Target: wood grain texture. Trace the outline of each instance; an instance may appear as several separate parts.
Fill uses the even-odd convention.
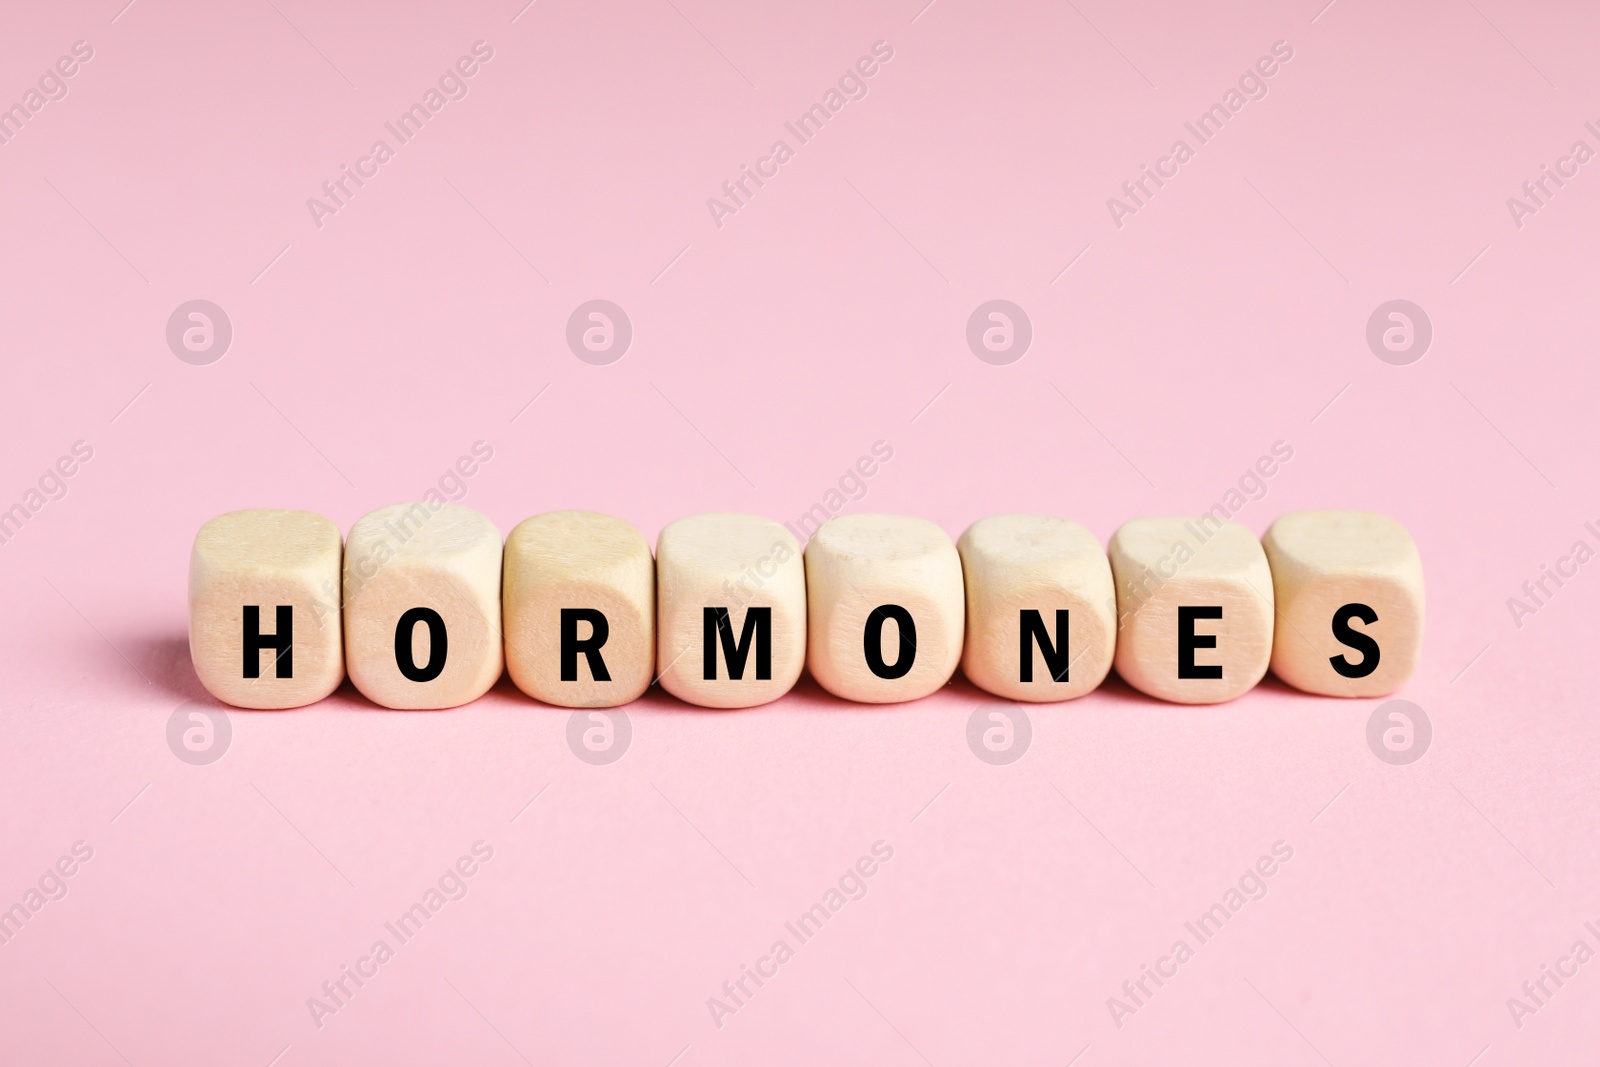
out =
[[[1412,674],[1420,658],[1424,616],[1424,583],[1420,555],[1410,535],[1398,522],[1372,512],[1316,510],[1287,513],[1274,522],[1262,539],[1271,568],[1279,616],[1271,660],[1273,673],[1290,685],[1313,694],[1347,697],[1374,697],[1396,692]],[[1345,605],[1365,605],[1375,617],[1371,622],[1347,616],[1344,624],[1375,642],[1378,651],[1375,669],[1366,663],[1364,652],[1335,637],[1335,617]],[[1358,678],[1340,674],[1336,661],[1347,671],[1371,670]]]
[[[563,707],[613,707],[637,699],[651,684],[655,651],[655,564],[648,544],[634,527],[620,519],[589,511],[557,511],[529,518],[513,529],[505,544],[502,603],[507,671],[520,690],[540,701]],[[563,609],[600,611],[606,630],[604,643],[595,651],[607,680],[597,678],[588,655],[573,655],[571,680],[562,680],[561,635]],[[580,639],[594,639],[593,621],[573,621],[573,634]]]
[[[799,679],[806,659],[808,613],[804,564],[797,541],[781,524],[762,517],[730,513],[711,513],[681,519],[663,528],[657,543],[657,654],[662,688],[683,700],[703,707],[740,708],[765,704],[787,693]],[[741,678],[732,678],[721,635],[714,646],[714,677],[706,677],[706,609],[727,608],[731,639],[742,650],[741,640],[756,641],[759,632],[753,626],[745,637],[750,609],[770,611],[770,678],[757,678],[756,648],[747,649]]]
[[[961,659],[965,621],[965,599],[960,556],[944,530],[928,520],[904,516],[862,514],[828,519],[807,544],[805,558],[811,626],[807,664],[818,683],[836,696],[857,702],[884,703],[912,700],[935,692],[950,680]],[[877,649],[885,666],[904,667],[898,653],[914,656],[909,669],[898,678],[879,677],[870,667],[866,650],[868,617],[885,604],[905,609],[915,626],[915,646],[902,651],[898,623],[883,622]]]
[[[503,664],[500,600],[502,548],[499,532],[487,518],[467,507],[445,503],[405,503],[379,508],[356,522],[347,541],[344,570],[346,663],[352,682],[370,701],[394,709],[438,709],[458,706],[482,696],[499,678]],[[432,609],[444,623],[448,651],[441,672],[429,681],[415,681],[403,675],[396,648],[396,631],[403,615],[414,608]],[[420,623],[411,627],[411,658],[416,667],[433,663],[430,627]]]
[[[970,681],[994,695],[1020,701],[1047,702],[1071,699],[1097,689],[1111,669],[1116,643],[1116,597],[1109,560],[1097,540],[1081,525],[1056,517],[1014,514],[982,518],[967,529],[958,541],[966,592],[966,629],[961,667]],[[1031,681],[1022,681],[1023,611],[1035,611],[1052,646],[1066,661],[1066,678],[1055,681],[1036,631],[1029,631]],[[1067,638],[1064,651],[1056,647],[1057,611],[1067,611]]]
[[[338,526],[321,515],[298,510],[256,509],[226,513],[205,523],[198,532],[191,553],[188,586],[190,652],[196,673],[208,692],[229,705],[255,709],[286,709],[310,704],[331,694],[344,679],[342,622],[338,599],[342,544]],[[254,656],[258,678],[245,678],[245,607],[257,607],[259,634],[276,634],[279,605],[291,608],[292,638],[287,658],[271,647],[260,648]]]
[[[1252,533],[1239,523],[1207,517],[1193,518],[1152,517],[1132,520],[1118,529],[1107,547],[1116,586],[1120,626],[1114,660],[1117,673],[1134,688],[1161,699],[1184,704],[1215,703],[1233,699],[1257,685],[1269,667],[1274,631],[1273,581],[1263,549]],[[1214,637],[1216,646],[1195,648],[1191,657],[1198,668],[1222,668],[1219,678],[1180,678],[1180,627],[1183,608],[1221,609],[1221,618],[1194,619],[1191,630],[1202,639]]]

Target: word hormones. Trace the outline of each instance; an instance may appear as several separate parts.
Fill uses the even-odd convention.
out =
[[[939,526],[920,518],[865,514],[830,518],[802,548],[786,526],[758,516],[718,513],[685,518],[663,528],[654,550],[628,522],[588,511],[556,511],[524,520],[504,541],[490,520],[468,507],[431,499],[381,508],[357,521],[346,540],[329,519],[304,511],[260,509],[227,513],[203,525],[193,545],[189,575],[190,653],[202,684],[218,699],[238,707],[283,710],[328,697],[347,676],[363,695],[387,709],[440,709],[472,702],[507,672],[520,691],[547,704],[575,708],[612,708],[639,698],[654,681],[685,702],[711,708],[749,708],[784,696],[806,671],[833,696],[864,703],[906,702],[940,690],[960,668],[972,683],[1001,698],[1037,703],[1070,700],[1096,689],[1114,669],[1132,688],[1182,705],[1217,703],[1245,694],[1268,673],[1307,693],[1370,698],[1397,691],[1417,667],[1425,596],[1420,558],[1409,534],[1395,521],[1363,511],[1300,511],[1281,516],[1260,540],[1238,523],[1217,516],[1137,518],[1118,529],[1105,549],[1079,524],[1043,515],[1001,515],[978,520],[954,544]]]

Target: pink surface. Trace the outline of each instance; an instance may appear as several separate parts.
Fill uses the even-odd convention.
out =
[[[94,51],[0,150],[4,210],[0,507],[19,501],[80,440],[93,452],[1,549],[0,907],[64,885],[0,950],[0,1059],[7,1063],[1021,1063],[1592,1063],[1600,965],[1590,961],[1518,1019],[1506,1002],[1600,928],[1594,563],[1517,620],[1506,603],[1581,540],[1596,550],[1594,246],[1600,219],[1600,162],[1562,164],[1577,140],[1600,150],[1595,8],[1577,3],[1177,3],[744,5],[701,0],[404,5],[112,3],[9,6],[0,33],[0,103],[18,100],[80,39]],[[1230,706],[1186,709],[1141,698],[1116,681],[1072,704],[1029,708],[1031,747],[1009,766],[980,761],[965,738],[981,694],[962,681],[914,705],[864,708],[827,699],[812,683],[760,710],[709,714],[655,694],[627,709],[632,745],[619,762],[590,766],[568,748],[568,717],[509,688],[451,713],[382,713],[349,690],[301,712],[228,714],[232,745],[210,766],[179,761],[166,736],[175,708],[201,696],[186,656],[184,585],[189,540],[208,516],[246,506],[313,508],[348,526],[367,509],[421,495],[479,440],[494,448],[463,497],[505,530],[538,510],[583,506],[627,517],[651,537],[673,517],[719,508],[796,520],[881,440],[894,454],[841,510],[922,514],[955,535],[978,516],[1013,509],[1066,515],[1104,539],[1126,518],[1207,509],[1280,440],[1294,453],[1237,516],[1256,532],[1290,508],[1363,507],[1400,518],[1422,547],[1430,603],[1423,666],[1403,693],[1432,719],[1432,748],[1408,767],[1380,762],[1365,741],[1376,702],[1305,698],[1271,681]],[[634,339],[620,362],[591,366],[567,348],[567,318],[592,298],[626,308]],[[991,366],[967,348],[967,317],[991,298],[1025,308],[1034,340],[1019,362]],[[167,347],[168,316],[194,298],[225,308],[234,338],[220,362],[191,366]],[[1421,361],[1391,366],[1367,346],[1368,316],[1394,298],[1425,308],[1434,338]],[[804,945],[785,930],[881,840],[894,856]],[[1294,54],[1203,146],[1185,129],[1281,40]],[[385,129],[480,40],[494,53],[403,146]],[[1185,930],[1281,840],[1293,855],[1204,946]],[[894,54],[806,144],[785,129],[882,40]],[[385,930],[481,840],[493,854],[406,944]],[[720,228],[705,202],[781,138],[794,153]],[[1183,937],[1196,953],[1119,1027],[1106,1002]],[[1182,137],[1194,155],[1118,227],[1106,202]],[[306,201],[384,138],[394,155],[318,228]],[[706,1004],[782,938],[794,957],[717,1022]],[[383,939],[394,955],[330,1016],[306,1004]],[[1529,214],[1506,205],[1546,164],[1576,172]]]

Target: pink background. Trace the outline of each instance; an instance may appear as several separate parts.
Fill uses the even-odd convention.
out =
[[[9,1063],[1041,1063],[1592,1063],[1600,1005],[1600,962],[1590,962],[1519,1029],[1505,1002],[1600,922],[1594,564],[1517,627],[1505,603],[1600,520],[1593,460],[1600,163],[1590,163],[1519,229],[1505,203],[1600,120],[1593,5],[1486,1],[1206,4],[739,4],[714,0],[401,4],[110,2],[7,6],[0,28],[0,102],[16,101],[78,39],[95,55],[0,152],[1,507],[18,501],[80,439],[94,456],[0,551],[0,907],[9,907],[80,839],[94,855],[0,952],[0,1058]],[[348,526],[367,509],[420,495],[479,439],[495,449],[464,497],[505,531],[536,511],[583,506],[627,517],[648,536],[684,514],[730,508],[794,520],[880,439],[895,453],[847,510],[918,513],[956,535],[976,517],[1014,509],[1066,515],[1105,539],[1129,517],[1203,511],[1280,439],[1295,453],[1237,518],[1257,532],[1290,508],[1363,507],[1401,519],[1422,548],[1430,598],[1423,666],[1403,692],[1432,718],[1433,748],[1410,767],[1380,763],[1364,740],[1375,702],[1307,698],[1271,681],[1226,707],[1183,708],[1145,700],[1115,680],[1074,704],[1030,708],[1033,744],[1017,763],[991,767],[968,750],[965,723],[985,697],[962,680],[914,705],[863,708],[826,698],[809,680],[776,705],[706,713],[655,693],[629,708],[633,747],[609,767],[582,763],[566,745],[567,716],[501,685],[481,702],[447,713],[383,713],[350,690],[300,712],[231,714],[232,747],[209,767],[181,763],[165,741],[168,717],[198,691],[184,639],[186,553],[200,523],[235,507],[307,507]],[[895,50],[869,86],[720,229],[705,202],[881,39]],[[305,204],[480,39],[495,51],[468,87],[319,230]],[[479,839],[495,850],[469,887],[319,1029],[306,1004]],[[1114,1026],[1105,1003],[1280,839],[1294,859],[1137,1014]],[[1138,214],[1115,226],[1105,203],[1281,39],[1295,56]],[[879,839],[895,858],[719,1029],[705,1005]],[[567,316],[594,297],[624,306],[636,336],[620,362],[593,367],[566,348]],[[979,362],[963,338],[972,308],[999,297],[1031,316],[1033,347],[1008,367]],[[1388,366],[1366,346],[1367,316],[1396,297],[1425,308],[1435,339],[1419,363]],[[218,363],[181,363],[163,336],[172,309],[200,297],[226,309],[235,339]]]

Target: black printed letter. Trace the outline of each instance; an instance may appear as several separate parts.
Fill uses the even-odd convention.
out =
[[[275,673],[276,678],[292,678],[292,605],[278,605],[275,610],[276,630],[275,635],[261,635],[260,630],[260,607],[255,605],[243,606],[243,677],[249,679],[259,678],[259,651],[265,648],[276,648]]]
[[[880,678],[891,680],[903,677],[911,671],[915,658],[916,627],[913,618],[905,608],[893,604],[879,606],[871,610],[864,628],[864,651],[867,664],[874,675]],[[899,647],[896,662],[891,666],[886,664],[882,655],[882,634],[884,623],[889,619],[896,621],[899,638]]]
[[[1020,682],[1027,683],[1033,682],[1033,646],[1035,639],[1043,655],[1052,680],[1059,683],[1067,682],[1069,665],[1068,652],[1069,612],[1065,609],[1057,609],[1055,613],[1055,640],[1054,644],[1045,629],[1040,611],[1033,609],[1023,609],[1020,614]]]
[[[1342,606],[1335,612],[1332,622],[1333,636],[1342,644],[1362,653],[1363,659],[1357,664],[1351,664],[1343,654],[1329,658],[1332,667],[1341,676],[1352,679],[1365,677],[1373,673],[1379,665],[1380,651],[1378,643],[1369,635],[1353,629],[1349,624],[1352,616],[1369,625],[1379,621],[1376,612],[1366,604],[1351,603]]]
[[[600,610],[589,608],[561,608],[560,613],[560,680],[565,681],[578,681],[577,658],[580,653],[584,655],[593,681],[610,681],[611,677],[600,652],[609,635],[608,621]],[[576,634],[579,621],[590,623],[591,636],[580,640]]]
[[[771,657],[772,609],[768,607],[750,607],[746,611],[742,632],[735,642],[728,607],[705,607],[703,613],[703,673],[705,680],[715,680],[717,676],[716,647],[719,639],[727,662],[729,679],[742,680],[747,659],[753,643],[756,651],[756,680],[771,680]]]
[[[1224,670],[1221,665],[1196,666],[1194,656],[1195,649],[1217,647],[1216,635],[1196,635],[1194,627],[1196,619],[1220,619],[1224,616],[1222,607],[1218,605],[1204,607],[1180,606],[1178,610],[1179,621],[1178,648],[1178,678],[1183,679],[1222,679]]]
[[[415,607],[401,615],[395,631],[394,647],[397,664],[403,676],[414,682],[428,682],[438,677],[445,666],[448,644],[446,628],[442,617],[431,608]],[[417,668],[412,655],[412,635],[417,622],[426,622],[430,637],[429,660],[425,666]]]

